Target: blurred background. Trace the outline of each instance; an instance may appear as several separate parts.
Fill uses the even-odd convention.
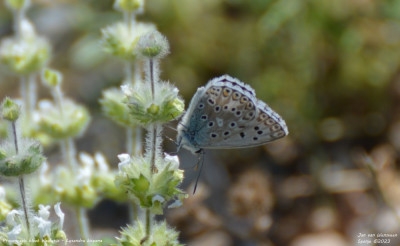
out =
[[[400,122],[400,1],[394,0],[201,0],[147,0],[145,13],[138,18],[143,21],[154,23],[169,40],[172,52],[161,64],[162,71],[161,78],[176,84],[187,105],[197,88],[216,76],[227,74],[240,79],[255,88],[258,98],[266,102],[286,120],[290,133],[287,137],[261,147],[247,149],[206,151],[205,164],[196,195],[191,195],[197,172],[192,169],[198,158],[185,150],[180,155],[185,174],[184,187],[190,195],[181,208],[168,210],[166,216],[169,224],[177,228],[182,243],[198,246],[207,245],[267,246],[362,245],[357,243],[359,233],[400,233],[400,178],[399,174]],[[92,114],[92,122],[84,136],[78,140],[78,150],[91,153],[102,151],[113,166],[117,168],[117,155],[124,151],[125,131],[103,116],[98,100],[103,89],[119,85],[123,77],[121,62],[104,53],[99,43],[100,29],[120,19],[121,15],[112,9],[113,0],[33,0],[34,4],[28,13],[39,34],[48,38],[54,48],[50,66],[64,73],[63,89],[66,95],[87,106]],[[125,206],[105,200],[90,212],[92,228],[100,233],[105,231],[117,237],[119,228],[128,222]],[[0,100],[6,95],[15,97],[19,95],[17,78],[4,71],[0,74]],[[12,14],[0,4],[0,39],[12,34]],[[165,140],[165,149],[169,152],[175,151],[174,143]],[[46,151],[50,159],[57,154],[57,148],[51,148]],[[400,245],[400,237],[391,237],[389,245]],[[40,98],[51,97],[45,89],[41,87]],[[169,137],[175,138],[175,132],[166,130]]]

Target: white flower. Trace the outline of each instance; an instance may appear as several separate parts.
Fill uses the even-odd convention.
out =
[[[50,206],[49,205],[45,206],[41,204],[39,204],[39,209],[38,214],[42,219],[47,220],[49,218],[50,214],[49,210],[50,208]]]
[[[59,223],[59,228],[57,229],[62,230],[64,221],[64,216],[65,216],[63,212],[62,212],[60,207],[61,203],[62,202],[58,202],[55,206],[54,204],[54,209],[56,213],[60,220]]]
[[[42,239],[45,235],[50,236],[51,234],[51,221],[49,221],[40,217],[34,215],[33,222],[37,224],[37,227],[39,230],[39,232]]]
[[[49,100],[44,100],[46,99],[39,101],[38,105],[39,109],[43,110],[52,109],[54,107],[52,102]]]
[[[120,161],[120,163],[118,165],[120,171],[123,171],[123,168],[128,165],[130,164],[131,159],[129,154],[125,153],[121,154],[119,154],[118,157]]]
[[[179,159],[177,155],[175,155],[173,156],[166,153],[165,154],[165,158],[164,158],[166,162],[171,163],[170,167],[173,169],[178,169],[179,167]]]
[[[78,173],[76,179],[81,186],[89,185],[91,178],[93,174],[93,168],[92,168],[89,166],[84,166],[78,170]]]
[[[46,161],[44,161],[41,166],[40,169],[39,173],[40,184],[41,182],[42,186],[46,186],[51,184],[51,181],[47,173],[48,169],[49,169],[48,165]]]
[[[9,212],[6,217],[7,224],[10,225],[14,226],[18,224],[16,221],[16,216],[21,216],[24,214],[21,211],[17,210],[13,210]]]
[[[173,203],[168,206],[168,208],[176,208],[182,206],[182,204],[181,200],[175,200]]]
[[[152,202],[153,203],[157,201],[161,203],[162,203],[166,200],[160,195],[155,195],[154,197],[153,195]]]
[[[4,200],[6,197],[6,192],[3,186],[0,186],[0,200]]]
[[[81,162],[83,165],[83,167],[79,168],[78,173],[76,178],[79,183],[83,186],[85,185],[89,185],[90,181],[94,171],[94,167],[95,161],[89,154],[82,152],[79,154],[79,158]]]
[[[56,173],[55,177],[56,177],[53,184],[54,190],[61,194],[65,191],[64,185],[66,184],[61,183],[64,178],[62,177],[65,177],[69,175],[67,170],[66,167],[62,166],[60,166],[56,169]]]
[[[15,243],[17,240],[17,238],[22,231],[22,227],[20,223],[19,225],[16,225],[11,231],[7,233],[9,243],[10,242],[11,242]]]
[[[121,89],[123,93],[127,96],[131,96],[133,94],[132,87],[129,85],[121,85]]]
[[[23,35],[23,38],[30,39],[32,39],[36,37],[36,32],[34,27],[32,23],[27,19],[23,19],[21,22],[20,26],[21,30],[21,34]]]
[[[99,171],[102,172],[107,172],[109,171],[109,167],[107,162],[105,158],[101,153],[97,152],[94,157],[94,160],[95,158],[97,164],[98,164]]]
[[[81,162],[84,166],[92,166],[90,167],[94,166],[94,161],[92,157],[88,154],[84,152],[82,152],[79,154],[79,158]]]

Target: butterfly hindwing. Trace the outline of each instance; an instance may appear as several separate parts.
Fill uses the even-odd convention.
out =
[[[201,87],[196,93],[190,104],[189,108],[182,121],[182,125],[186,126],[186,130],[178,127],[178,138],[183,140],[181,144],[185,147],[192,150],[214,148],[237,148],[257,146],[282,137],[288,134],[286,125],[279,115],[263,102],[257,99],[254,90],[249,86],[238,80],[226,75],[212,80],[204,87]]]

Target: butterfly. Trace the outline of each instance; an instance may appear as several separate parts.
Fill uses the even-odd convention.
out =
[[[220,149],[243,148],[261,145],[283,137],[288,135],[288,129],[284,120],[265,103],[257,98],[254,90],[248,85],[235,78],[228,75],[223,76],[210,80],[205,87],[200,87],[197,91],[192,99],[186,112],[178,126],[177,143],[177,152],[183,147],[197,154],[204,154],[204,149]],[[196,190],[202,167],[203,161],[201,161],[200,171],[197,177],[193,193],[194,194]]]
[[[248,85],[235,78],[228,75],[224,75],[209,81],[205,87],[200,87],[197,91],[192,99],[186,112],[178,126],[178,132],[177,139],[178,151],[183,147],[195,153],[200,153],[205,149],[220,149],[243,148],[261,145],[283,137],[288,135],[288,129],[284,120],[265,103],[257,98],[254,90]]]

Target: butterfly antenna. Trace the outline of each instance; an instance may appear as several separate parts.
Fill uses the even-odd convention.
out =
[[[177,142],[175,140],[168,136],[164,136],[164,137],[174,143],[175,143],[176,146],[177,144]]]
[[[189,128],[180,122],[177,123],[182,126],[186,129],[187,129]]]
[[[204,152],[202,149],[200,153],[202,155],[199,158],[200,168],[198,175],[196,179],[195,186],[193,191],[193,195],[195,194],[197,187],[197,185],[199,180],[200,174],[201,176],[202,169],[204,162]]]
[[[175,131],[176,133],[177,131],[177,129],[173,127],[168,125],[169,124],[165,124],[164,126],[170,129]]]

